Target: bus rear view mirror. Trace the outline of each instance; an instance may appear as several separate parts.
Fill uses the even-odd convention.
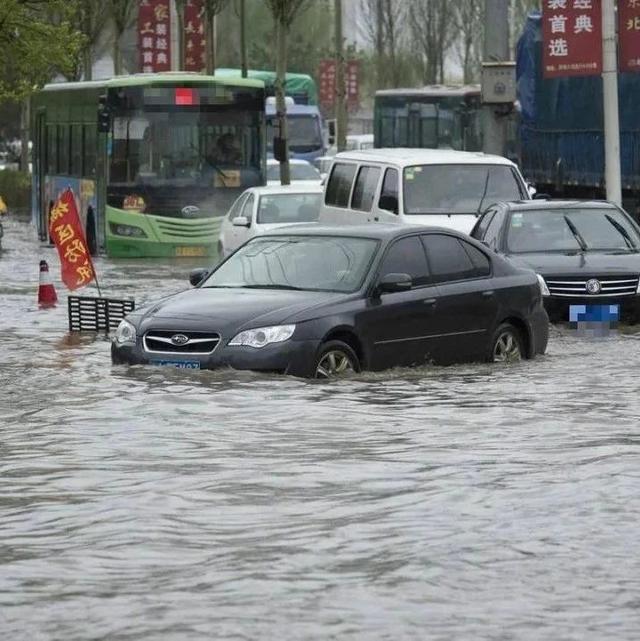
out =
[[[111,116],[109,107],[107,101],[107,94],[99,95],[98,102],[98,112],[97,116],[98,120],[98,133],[109,133],[111,126]]]

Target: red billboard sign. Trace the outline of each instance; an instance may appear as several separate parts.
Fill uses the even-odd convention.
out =
[[[543,74],[545,78],[601,74],[602,69],[602,21],[600,0],[543,0]]]
[[[320,82],[319,93],[319,97],[320,103],[324,106],[330,107],[334,105],[336,100],[336,80],[337,76],[335,59],[328,59],[320,61],[319,72],[319,78]],[[348,106],[352,108],[357,108],[359,100],[359,62],[355,60],[346,61],[345,70],[345,93]]]
[[[619,70],[622,72],[640,72],[640,0],[618,0],[618,14],[619,22],[618,26],[619,42]]]
[[[187,71],[191,71],[200,72],[205,68],[206,64],[205,39],[204,32],[204,11],[203,0],[187,0],[184,10],[184,35],[183,33],[185,51],[184,68]]]
[[[138,13],[138,46],[140,54],[140,66],[143,72],[151,73],[171,70],[171,43],[170,20],[170,0],[141,0]]]

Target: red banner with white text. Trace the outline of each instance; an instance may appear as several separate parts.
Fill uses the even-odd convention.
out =
[[[602,69],[602,17],[600,0],[543,0],[543,74],[545,78],[591,75],[601,74]]]
[[[619,21],[618,25],[619,43],[619,72],[640,72],[640,0],[618,0],[618,17]]]
[[[184,35],[183,33],[185,51],[184,68],[187,71],[200,72],[205,69],[206,63],[205,38],[204,31],[204,11],[203,0],[187,0],[184,10]]]
[[[140,67],[143,73],[153,73],[171,70],[171,55],[170,0],[141,0],[138,13],[138,46],[140,54]]]
[[[49,232],[57,248],[61,265],[61,274],[62,280],[68,289],[72,291],[88,284],[95,279],[95,271],[80,220],[74,196],[71,189],[67,189],[60,196],[51,211],[49,222]]]

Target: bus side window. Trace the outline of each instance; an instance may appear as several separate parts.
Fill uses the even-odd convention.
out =
[[[95,177],[96,171],[96,158],[97,142],[96,138],[97,134],[95,125],[91,124],[92,125],[84,125],[83,130],[83,176],[89,178]]]

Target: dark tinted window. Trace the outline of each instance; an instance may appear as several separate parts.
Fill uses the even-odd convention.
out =
[[[395,169],[386,169],[385,175],[380,197],[380,202],[384,198],[389,196],[394,197],[397,202],[398,194],[398,171]]]
[[[414,286],[427,283],[429,279],[428,276],[429,272],[424,250],[419,238],[415,236],[395,241],[388,250],[383,260],[379,273],[381,277],[390,273],[401,273],[408,274],[412,277]]]
[[[359,170],[354,189],[352,200],[352,208],[368,212],[370,211],[373,203],[380,174],[380,168],[367,166],[362,166]]]
[[[70,172],[72,176],[79,177],[83,176],[82,169],[83,141],[83,132],[82,125],[73,124],[70,129],[71,141],[71,165]]]
[[[57,128],[54,124],[47,127],[47,173],[54,176],[57,172],[57,154],[58,150],[57,139]]]
[[[483,240],[488,226],[493,218],[497,210],[493,209],[487,211],[480,219],[474,229],[472,235],[475,239]]]
[[[68,175],[69,171],[70,147],[70,140],[69,133],[71,128],[67,125],[58,125],[58,161],[57,174]]]
[[[96,173],[97,132],[95,124],[85,125],[83,129],[83,175],[86,177],[94,177]]]
[[[459,241],[451,236],[436,234],[430,234],[422,237],[426,250],[432,277],[430,282],[438,282],[453,281],[476,277],[476,269],[469,256]]]
[[[492,218],[487,227],[483,239],[487,244],[490,247],[497,250],[499,246],[499,240],[504,220],[504,211],[498,211]]]
[[[486,254],[470,243],[463,241],[459,241],[470,258],[475,268],[475,277],[485,277],[490,275],[491,269],[490,261]]]
[[[346,208],[348,207],[352,184],[356,169],[356,165],[352,164],[338,163],[334,165],[327,187],[325,198],[325,202],[327,205]]]

